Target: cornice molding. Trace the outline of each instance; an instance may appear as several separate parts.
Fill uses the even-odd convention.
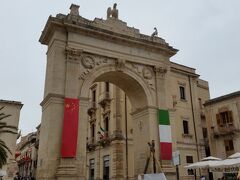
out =
[[[200,75],[195,73],[193,73],[180,69],[173,67],[170,68],[172,72],[179,73],[184,75],[188,75],[195,78],[199,78]]]
[[[97,38],[120,43],[131,44],[135,46],[138,46],[142,48],[146,48],[150,50],[155,50],[160,51],[167,56],[170,57],[176,54],[178,50],[161,41],[153,41],[149,40],[151,36],[144,35],[139,33],[137,37],[126,34],[122,34],[108,30],[100,28],[101,27],[94,26],[93,22],[97,23],[94,21],[90,21],[80,17],[81,21],[77,21],[77,22],[73,20],[67,16],[63,15],[59,15],[56,17],[49,16],[51,17],[49,17],[41,36],[39,40],[42,44],[48,45],[51,38],[54,32],[55,31],[59,29],[59,30],[67,32],[80,32],[89,36],[93,36]]]
[[[65,96],[60,94],[50,93],[49,94],[48,93],[46,97],[45,95],[45,97],[41,103],[39,104],[43,107],[51,98],[55,98],[64,99]]]

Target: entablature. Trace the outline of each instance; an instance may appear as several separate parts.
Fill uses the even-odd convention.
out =
[[[164,39],[155,36],[153,37],[146,35],[140,33],[139,30],[132,27],[128,27],[126,23],[118,19],[110,18],[106,20],[96,18],[92,21],[82,17],[83,16],[77,16],[69,14],[67,15],[59,14],[55,17],[49,17],[41,36],[39,40],[42,44],[48,45],[55,31],[59,30],[69,32],[75,32],[87,35],[88,36],[92,36],[96,38],[103,39],[109,41],[113,41],[119,43],[124,43],[128,45],[132,45],[136,46],[140,48],[147,48],[152,51],[153,50],[159,51],[164,54],[168,57],[170,57],[176,54],[178,50],[174,48],[167,43],[166,43]]]

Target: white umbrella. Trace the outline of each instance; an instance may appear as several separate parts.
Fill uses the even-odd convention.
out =
[[[5,170],[1,170],[0,168],[0,177],[6,176],[6,174],[7,174]]]
[[[216,157],[210,156],[207,157],[202,159],[201,161],[220,161],[221,159]]]
[[[204,158],[200,161],[189,165],[187,166],[185,166],[185,168],[190,169],[198,169],[198,168],[202,169],[206,169],[215,164],[216,162],[221,160],[220,158],[216,158],[216,157],[209,156],[209,157]]]
[[[228,159],[231,159],[240,158],[240,153],[238,152],[236,153],[235,153],[228,157]]]
[[[219,161],[222,161],[220,160],[222,159],[218,158],[211,156],[210,156],[205,158],[204,158],[199,162],[194,163],[187,166],[185,166],[185,168],[190,169],[207,169],[208,171],[209,180],[210,179],[212,179],[212,175],[209,172],[209,167],[215,163]],[[196,177],[195,178],[196,180]]]
[[[238,152],[230,156],[226,159],[218,162],[214,164],[210,165],[210,168],[229,168],[236,167],[240,167],[240,153]]]

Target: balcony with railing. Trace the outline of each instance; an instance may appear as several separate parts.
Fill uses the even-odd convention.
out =
[[[240,130],[235,127],[232,123],[227,123],[229,124],[221,124],[216,127],[218,128],[212,128],[213,130],[214,137],[217,138],[221,136],[224,136],[233,135],[238,132],[240,132]]]
[[[110,145],[111,141],[111,139],[109,135],[109,132],[105,131],[106,132],[98,132],[99,137],[98,138],[98,142],[100,146],[104,147]]]
[[[106,92],[101,93],[99,96],[99,104],[100,104],[102,108],[104,108],[108,105],[109,105],[111,100],[110,95],[110,93],[105,91]]]
[[[97,143],[95,139],[95,137],[88,137],[87,140],[87,146],[86,146],[88,151],[94,151],[96,149]]]

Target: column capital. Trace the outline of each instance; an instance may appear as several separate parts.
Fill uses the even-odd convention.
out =
[[[164,76],[167,72],[168,71],[167,67],[163,66],[154,66],[154,70],[157,76],[164,77]]]
[[[80,55],[84,52],[83,51],[82,49],[77,49],[67,46],[65,49],[66,54],[72,56],[82,56]]]

